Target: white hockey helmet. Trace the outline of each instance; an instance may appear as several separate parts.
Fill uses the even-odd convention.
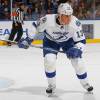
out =
[[[73,14],[73,10],[70,4],[66,3],[61,3],[58,7],[58,13],[61,14],[68,15],[72,15]]]

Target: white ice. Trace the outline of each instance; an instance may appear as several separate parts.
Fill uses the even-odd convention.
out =
[[[22,49],[19,49],[19,48],[15,46],[11,47],[0,47],[0,79],[5,78],[6,78],[9,80],[13,80],[14,84],[11,85],[11,87],[4,91],[0,91],[0,100],[100,100],[100,56],[100,44],[89,44],[86,46],[86,50],[84,54],[84,58],[83,59],[88,72],[88,77],[90,82],[94,87],[94,93],[92,94],[87,94],[80,84],[80,83],[75,74],[74,70],[66,56],[66,55],[58,53],[58,58],[56,63],[57,75],[57,97],[54,97],[50,98],[46,96],[45,91],[45,90],[47,86],[47,81],[45,76],[43,63],[42,50],[35,48],[30,48],[26,50]]]

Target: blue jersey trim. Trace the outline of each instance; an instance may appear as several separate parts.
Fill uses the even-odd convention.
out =
[[[84,74],[80,75],[77,74],[78,79],[85,79],[87,77],[87,73],[85,72]]]
[[[56,73],[56,71],[51,73],[45,72],[47,77],[50,78],[51,78],[55,77]]]
[[[86,40],[85,39],[80,41],[75,42],[75,44],[79,43],[80,42],[84,44],[86,44]]]

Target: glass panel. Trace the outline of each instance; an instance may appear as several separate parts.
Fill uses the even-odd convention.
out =
[[[0,20],[10,20],[10,14],[11,10],[10,6],[11,6],[10,0],[0,0]]]
[[[74,15],[80,19],[83,20],[99,19],[100,19],[100,0],[0,0],[0,20],[10,20],[11,11],[14,11],[16,7],[17,7],[20,2],[24,2],[25,4],[24,14],[25,16],[25,20],[36,20],[40,17],[44,16],[46,14],[53,14],[57,13],[57,10],[59,3],[63,1],[64,2],[66,1],[70,3],[72,6],[74,10]],[[13,1],[12,4],[12,8],[11,5],[11,1]]]
[[[100,0],[95,0],[96,4],[95,2],[96,6],[95,15],[96,19],[100,19]]]

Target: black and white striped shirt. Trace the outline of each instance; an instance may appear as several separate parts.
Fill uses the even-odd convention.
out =
[[[24,12],[19,8],[18,7],[15,11],[17,15],[18,16],[13,16],[13,18],[12,18],[14,23],[23,23],[24,17]]]

